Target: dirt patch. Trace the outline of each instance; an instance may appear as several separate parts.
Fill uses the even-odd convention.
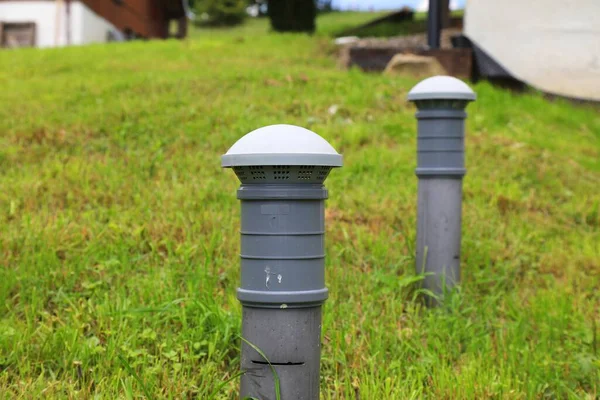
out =
[[[472,74],[473,57],[471,48],[453,48],[451,41],[452,36],[460,34],[460,29],[451,28],[442,31],[441,40],[441,48],[432,50],[427,44],[427,37],[426,33],[393,37],[385,39],[374,38],[358,39],[347,44],[341,45],[338,52],[338,65],[342,68],[358,67],[365,71],[379,72],[384,70],[395,55],[400,54],[413,54],[435,58],[449,75],[465,78],[470,78]]]

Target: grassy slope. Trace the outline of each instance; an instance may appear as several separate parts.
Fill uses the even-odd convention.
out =
[[[94,393],[101,398],[186,397],[205,399],[238,369],[240,307],[236,300],[239,209],[235,198],[236,180],[231,172],[219,169],[219,157],[240,136],[261,125],[285,122],[306,126],[321,134],[345,155],[346,166],[329,177],[327,281],[332,295],[325,305],[322,374],[322,399],[356,399],[447,398],[593,398],[599,394],[598,322],[600,271],[600,119],[596,110],[548,101],[537,95],[515,96],[482,83],[475,88],[480,99],[469,107],[463,249],[464,289],[439,310],[424,310],[414,298],[413,267],[416,185],[414,111],[404,99],[414,80],[336,70],[325,40],[293,35],[274,35],[211,31],[192,40],[119,44],[41,51],[0,51],[0,321],[0,392],[6,397],[39,398],[81,398]],[[215,398],[230,398],[236,391],[236,380],[226,383]],[[327,112],[332,103],[341,106],[335,116]]]
[[[364,27],[353,30],[350,32],[346,31],[351,28],[355,28],[361,24],[371,21],[369,20],[358,21],[358,16],[356,23],[351,25],[340,25],[340,29],[333,29],[328,32],[335,36],[341,36],[348,35],[357,36],[362,38],[369,37],[386,37],[406,35],[410,35],[419,33],[423,33],[427,31],[427,13],[421,12],[416,12],[413,20],[401,22],[383,22],[373,26]],[[450,14],[455,17],[462,17],[465,11],[461,10],[455,10]],[[362,14],[364,19],[365,13],[349,13],[352,14]],[[387,13],[381,13],[380,17]],[[343,20],[347,20],[345,14]],[[378,18],[374,16],[372,19]]]
[[[358,26],[388,14],[388,12],[382,11],[377,12],[334,12],[318,15],[316,34],[318,36],[335,36],[344,31],[350,28]],[[234,29],[218,27],[210,28],[203,28],[192,30],[191,37],[206,37],[207,35],[226,36],[262,36],[269,30],[268,21],[268,17],[255,19],[255,18],[245,20],[245,24]]]

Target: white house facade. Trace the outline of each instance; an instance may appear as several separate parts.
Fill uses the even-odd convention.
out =
[[[514,77],[544,92],[573,98],[596,101],[600,101],[600,0],[468,0],[466,4],[464,26],[466,36]]]
[[[70,1],[67,5],[66,1],[0,1],[0,24],[2,24],[2,44],[6,47],[20,47],[18,32],[12,35],[11,30],[15,32],[22,31],[26,26],[30,26],[34,47],[53,47],[71,45],[79,45],[97,42],[105,42],[111,37],[119,36],[119,32],[111,23],[96,14],[84,4],[78,1]]]

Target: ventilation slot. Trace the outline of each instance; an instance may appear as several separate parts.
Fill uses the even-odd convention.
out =
[[[304,166],[300,166],[297,176],[298,180],[310,180],[312,176],[314,168],[314,166],[310,166],[302,165]]]
[[[243,182],[246,181],[247,177],[246,173],[246,169],[242,167],[234,167],[233,169],[239,180]]]
[[[332,168],[329,166],[291,165],[275,165],[271,166],[237,166],[232,168],[242,184],[292,184],[296,183],[309,184],[314,184],[323,183],[328,176]]]
[[[331,167],[325,166],[321,166],[319,169],[318,174],[318,178],[319,182],[323,182],[327,177],[329,174],[331,170]]]
[[[467,100],[462,100],[448,99],[444,100],[440,99],[436,99],[432,100],[419,100],[415,101],[415,102],[419,109],[424,109],[422,110],[431,109],[437,109],[441,108],[462,110],[465,108],[468,102]]]
[[[273,169],[273,179],[276,180],[289,180],[290,178],[290,166],[274,166]]]
[[[250,173],[251,175],[253,180],[266,180],[267,178],[262,166],[249,166]]]

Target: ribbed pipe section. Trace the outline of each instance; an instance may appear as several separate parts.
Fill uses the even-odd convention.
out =
[[[319,396],[321,305],[328,296],[324,278],[325,257],[324,234],[324,202],[327,197],[327,191],[322,184],[266,184],[243,184],[238,191],[238,197],[241,201],[241,285],[238,291],[238,298],[243,306],[241,367],[246,372],[241,379],[241,395],[255,398],[275,400],[275,388],[274,369],[280,383],[281,399],[317,400]],[[260,349],[265,357],[255,349]]]
[[[416,113],[418,121],[417,156],[417,167],[416,174],[420,177],[441,177],[446,176],[460,178],[465,174],[464,143],[464,121],[466,117],[465,111],[448,109],[436,110],[421,110]]]
[[[242,186],[238,192],[238,197],[241,201],[241,285],[238,291],[238,299],[245,305],[257,307],[278,308],[282,307],[291,308],[319,305],[327,298],[324,276],[325,249],[324,244],[324,201],[327,196],[327,190],[321,185],[300,184],[284,185],[255,184]]]

